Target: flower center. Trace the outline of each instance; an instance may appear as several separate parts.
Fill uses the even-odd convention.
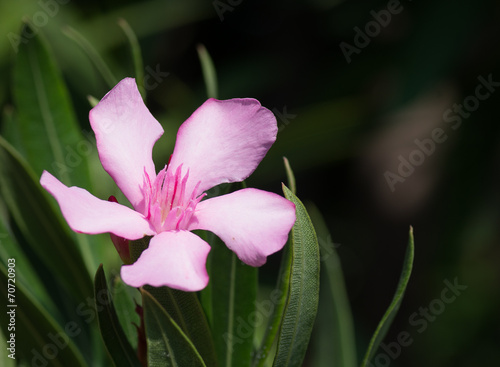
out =
[[[145,212],[144,214],[153,226],[157,233],[170,230],[186,229],[197,205],[206,194],[204,193],[197,197],[195,196],[200,183],[197,184],[192,193],[186,193],[186,185],[189,175],[189,170],[182,178],[181,173],[181,166],[179,166],[174,174],[168,171],[167,166],[158,173],[153,183],[148,175],[145,171],[143,190],[145,201]]]

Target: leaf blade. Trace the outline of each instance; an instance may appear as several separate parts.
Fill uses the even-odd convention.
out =
[[[414,245],[413,228],[410,226],[408,245],[404,260],[403,269],[393,299],[378,325],[370,342],[362,362],[361,367],[367,366],[370,361],[374,356],[381,342],[385,336],[401,304],[412,270],[414,257]]]
[[[68,92],[54,58],[45,39],[39,34],[25,44],[21,44],[19,50],[14,71],[13,93],[22,143],[26,151],[26,158],[32,166],[38,177],[44,169],[53,171],[56,176],[68,185],[90,186],[90,181],[85,155],[77,153],[74,149],[83,139],[71,103]],[[28,28],[31,26],[25,23],[24,27]],[[79,170],[73,169],[82,165]]]
[[[212,59],[205,46],[200,43],[197,47],[197,51],[200,62],[201,63],[202,71],[206,88],[207,98],[218,98],[218,91],[217,76],[214,64]]]
[[[86,299],[92,292],[92,286],[84,263],[75,243],[62,225],[61,221],[48,201],[33,172],[24,159],[0,135],[0,191],[9,210],[17,225],[25,236],[30,247],[47,268],[52,270],[68,293],[73,295],[75,300]]]
[[[105,275],[102,264],[101,264],[96,273],[94,283],[94,297],[96,305],[99,327],[107,352],[115,366],[127,366],[140,367],[140,363],[133,350],[120,324],[109,292]]]
[[[113,88],[118,82],[118,79],[114,75],[109,67],[103,59],[99,53],[94,47],[91,42],[87,40],[84,36],[73,28],[69,26],[64,28],[63,32],[67,37],[71,39],[82,48],[82,49],[87,55],[101,75],[107,84],[109,88]]]
[[[48,43],[41,34],[37,34],[31,41],[20,45],[14,70],[13,85],[13,93],[17,113],[16,118],[18,126],[9,128],[17,131],[19,136],[19,142],[14,142],[17,147],[22,147],[26,159],[34,171],[39,178],[43,170],[49,170],[64,183],[69,186],[74,185],[89,188],[91,183],[88,165],[89,146],[92,147],[91,143],[83,137],[64,81]],[[79,248],[92,275],[99,262],[98,258],[104,251],[92,249],[86,236],[77,236]],[[30,24],[23,24],[26,29],[30,28]],[[16,135],[8,135],[13,139]]]
[[[85,367],[87,364],[70,336],[76,337],[82,330],[77,322],[73,321],[68,322],[63,329],[44,309],[41,305],[29,296],[22,285],[16,283],[15,292],[15,303],[17,307],[8,309],[15,309],[15,326],[16,352],[27,360],[34,361],[32,360],[41,361],[42,357],[47,362],[43,354],[43,348],[50,344],[54,345],[57,351],[54,358],[50,359],[51,366],[58,367],[72,366],[79,367]],[[4,263],[0,263],[0,283],[7,285],[8,282],[7,269]],[[10,318],[6,312],[2,312],[0,316],[0,323],[2,330],[8,330],[8,326]],[[8,287],[3,285],[0,289],[0,296],[4,299],[8,299]]]
[[[217,366],[215,350],[210,329],[206,318],[196,293],[190,292],[186,292],[166,287],[157,288],[149,286],[143,288],[150,293],[173,319],[191,341],[202,357],[207,367],[213,367]]]
[[[191,342],[171,317],[152,295],[144,289],[141,289],[143,301],[144,318],[147,342],[147,351],[148,367],[155,367],[172,366],[179,367],[185,366],[200,367],[206,367],[202,358]]]
[[[323,265],[321,270],[326,280],[321,283],[320,300],[316,330],[318,338],[312,358],[315,366],[353,367],[357,366],[356,348],[353,319],[346,290],[340,259],[319,209],[313,204],[308,204],[307,208],[317,231],[320,247],[321,259]]]
[[[294,203],[296,207],[297,220],[292,230],[290,245],[292,252],[292,261],[290,271],[290,288],[281,326],[276,355],[272,366],[279,367],[301,366],[305,356],[313,327],[318,305],[319,293],[319,274],[320,266],[319,247],[314,228],[303,204],[284,184],[283,189],[286,198]]]
[[[250,366],[253,347],[253,337],[255,330],[255,325],[248,321],[249,315],[255,311],[255,301],[257,293],[257,269],[241,262],[234,253],[227,248],[217,237],[212,243],[211,260],[212,271],[211,275],[212,327],[215,347],[220,367],[228,367],[232,366],[237,367]]]

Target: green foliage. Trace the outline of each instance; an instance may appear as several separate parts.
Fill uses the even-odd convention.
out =
[[[212,2],[193,0],[180,2],[148,1],[106,4],[91,1],[82,9],[74,2],[19,1],[2,3],[0,29],[9,40],[0,44],[0,68],[4,76],[0,90],[3,114],[0,123],[0,279],[6,284],[8,258],[16,258],[18,362],[0,353],[1,365],[30,365],[33,349],[42,353],[47,343],[55,344],[48,335],[70,335],[65,326],[74,321],[81,330],[50,363],[62,366],[109,366],[103,356],[108,345],[116,365],[135,365],[139,317],[134,309],[143,296],[151,365],[250,366],[300,366],[310,343],[308,363],[314,366],[356,366],[355,335],[340,258],[336,250],[318,253],[316,237],[323,239],[335,227],[334,237],[348,238],[363,267],[373,260],[389,266],[393,259],[373,246],[377,239],[363,240],[357,228],[374,228],[385,234],[384,217],[350,217],[357,207],[366,207],[365,187],[352,185],[351,168],[366,159],[365,148],[377,143],[385,131],[397,131],[398,145],[407,133],[414,134],[410,118],[393,119],[396,112],[433,110],[437,116],[425,120],[442,120],[443,111],[474,91],[477,75],[491,73],[497,81],[496,56],[480,48],[484,31],[495,27],[486,2],[440,3],[424,2],[404,4],[403,14],[393,16],[392,23],[347,65],[338,49],[339,40],[352,41],[353,26],[363,27],[366,17],[386,4],[337,5],[338,1],[320,0],[281,8],[279,4],[229,6],[221,22]],[[113,193],[97,156],[94,143],[81,133],[89,128],[87,95],[103,96],[121,76],[135,76],[144,98],[144,70],[158,64],[172,75],[146,96],[167,133],[155,151],[157,164],[168,162],[177,125],[208,97],[254,96],[278,116],[279,138],[251,179],[250,187],[274,187],[284,174],[278,168],[284,154],[292,160],[303,198],[314,198],[325,214],[325,222],[308,206],[309,215],[297,198],[293,172],[287,163],[288,198],[296,203],[298,220],[283,254],[278,280],[241,263],[218,239],[205,234],[212,248],[209,260],[210,286],[198,294],[146,287],[140,293],[115,277],[105,307],[93,296],[90,278],[101,261],[114,274],[120,262],[107,238],[71,234],[52,198],[38,184],[42,170],[48,170],[65,183],[108,195]],[[465,273],[471,294],[456,304],[406,353],[419,365],[466,366],[474,362],[485,366],[496,350],[489,338],[498,327],[495,317],[500,302],[494,291],[498,259],[494,245],[498,240],[498,197],[488,183],[488,173],[498,166],[495,95],[468,118],[446,148],[440,148],[441,170],[426,162],[420,169],[428,184],[419,186],[415,177],[416,192],[433,193],[433,177],[445,187],[435,205],[446,209],[423,220],[422,230],[428,233],[431,268],[421,281],[430,287],[413,287],[414,299],[428,296],[435,278]],[[374,356],[400,306],[412,268],[414,239],[411,232],[402,275],[392,303],[377,327],[363,361],[365,367]],[[272,312],[262,339],[258,339],[260,324],[254,322],[258,285],[275,283]],[[394,157],[378,156],[375,148],[370,167],[378,178]],[[437,90],[446,97],[434,106],[420,98],[444,83],[446,88]],[[353,274],[341,253],[348,286],[372,274]],[[96,274],[95,294],[109,289],[101,267]],[[384,211],[400,199],[383,195],[376,209]],[[0,343],[7,342],[5,313],[0,316]],[[197,49],[202,73],[196,67],[196,43],[203,42]],[[47,14],[47,24],[40,26],[41,13]],[[294,19],[305,23],[298,34]],[[52,15],[44,5],[58,4]],[[369,187],[377,186],[377,178],[369,177]],[[95,326],[98,316],[104,341]],[[460,323],[464,333],[451,332]],[[475,357],[461,358],[472,349]],[[454,6],[454,15],[448,16],[449,6]],[[22,32],[16,32],[24,16]],[[321,289],[319,283],[319,260],[321,264]],[[315,321],[319,291],[320,307]],[[478,55],[472,64],[468,55]],[[90,97],[92,106],[99,101]],[[6,300],[6,288],[0,294]]]
[[[6,120],[6,127],[11,132],[6,136],[12,138],[11,143],[21,150],[38,178],[45,169],[50,172],[68,186],[90,187],[90,179],[87,158],[92,147],[91,143],[84,137],[79,126],[65,83],[47,42],[39,33],[29,42],[20,44],[14,70],[13,83],[13,91],[15,106],[17,111],[15,120]],[[87,265],[93,272],[99,262],[98,258],[104,252],[91,248],[87,238],[79,235],[77,244],[84,257]],[[24,24],[22,32],[34,32],[33,25]]]
[[[40,185],[34,174],[22,157],[17,153],[13,147],[0,137],[0,191],[11,214],[17,226],[22,233],[31,252],[36,255],[38,261],[53,272],[57,280],[67,293],[73,295],[75,299],[84,299],[92,293],[91,282],[76,244],[63,226],[59,218],[54,211]]]
[[[138,290],[126,285],[119,276],[115,276],[112,280],[112,296],[114,303],[115,310],[121,326],[132,348],[137,349],[138,341],[138,336],[136,326],[140,326],[140,319],[138,314],[136,311],[136,306],[140,301],[141,296]]]
[[[397,288],[393,299],[377,327],[371,340],[362,363],[361,366],[364,367],[368,364],[375,355],[379,346],[386,334],[396,314],[399,309],[413,268],[414,250],[414,245],[413,230],[410,226],[408,245],[404,261],[403,268]]]
[[[99,53],[94,47],[91,42],[86,39],[80,32],[71,27],[64,28],[64,34],[77,43],[88,56],[107,84],[109,88],[113,88],[117,84],[119,80],[114,76],[112,71],[103,59]]]
[[[8,306],[6,312],[2,312],[0,316],[0,325],[5,338],[9,339],[12,332],[14,334],[16,358],[39,364],[50,362],[51,366],[61,367],[70,366],[81,367],[88,366],[74,342],[72,338],[78,335],[82,330],[79,324],[73,321],[62,327],[44,309],[38,302],[30,297],[22,284],[10,283],[9,278],[10,268],[3,262],[0,266],[0,283],[4,286],[0,287],[0,295],[4,301],[10,299],[8,295],[14,295],[14,303],[8,303],[14,307]],[[14,285],[15,292],[8,292],[8,284]]]
[[[44,169],[50,171],[66,185],[76,185],[82,187],[90,187],[90,181],[86,157],[77,151],[79,145],[84,139],[80,131],[71,101],[60,71],[49,49],[47,42],[41,35],[37,35],[29,42],[20,45],[14,70],[13,89],[14,98],[17,114],[16,118],[23,149],[26,153],[26,158],[39,177]],[[33,32],[29,24],[24,24],[25,31]]]
[[[214,346],[209,326],[200,303],[196,294],[192,292],[185,292],[165,287],[157,287],[145,286],[144,290],[148,291],[182,330],[182,331],[193,344],[203,359],[207,367],[213,367],[217,366]]]
[[[139,367],[140,363],[125,334],[118,319],[113,302],[111,298],[103,268],[101,264],[96,273],[94,283],[94,299],[96,308],[98,311],[98,318],[99,326],[102,338],[108,353],[115,366],[119,367],[126,366]]]
[[[319,248],[316,234],[306,210],[301,202],[287,187],[283,185],[284,196],[296,205],[296,223],[292,229],[289,253],[291,257],[290,266],[289,290],[280,331],[276,355],[274,361],[273,367],[288,366],[301,366],[307,350],[316,315],[319,296],[319,285],[320,263]]]
[[[206,91],[208,98],[217,98],[218,96],[217,76],[215,68],[212,59],[205,46],[200,44],[197,47],[198,56],[201,64],[204,80],[206,87]]]
[[[206,367],[206,365],[192,343],[182,330],[153,296],[142,288],[145,329],[146,327],[147,349],[147,359],[149,367],[166,367],[170,366],[179,367],[185,366],[202,367]]]
[[[356,348],[356,341],[354,331],[353,318],[349,302],[340,259],[332,241],[325,222],[317,207],[308,203],[307,208],[316,229],[318,238],[322,239],[320,250],[322,264],[321,277],[320,304],[315,329],[315,346],[312,360],[315,367],[357,367]]]
[[[212,314],[211,327],[219,366],[224,367],[236,366],[241,367],[250,366],[255,328],[254,320],[250,319],[250,315],[255,312],[255,303],[257,291],[257,269],[242,263],[219,239],[213,239],[210,264],[211,270],[210,276],[211,306]]]

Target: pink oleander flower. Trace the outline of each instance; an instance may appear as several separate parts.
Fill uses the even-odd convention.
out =
[[[206,260],[211,246],[190,231],[199,229],[213,232],[245,263],[252,266],[261,266],[266,262],[267,256],[280,250],[286,243],[289,232],[295,221],[295,205],[277,194],[250,188],[239,190],[229,194],[204,200],[205,191],[219,184],[243,181],[254,171],[276,139],[277,123],[273,114],[255,99],[207,100],[180,126],[170,163],[157,174],[152,158],[153,145],[163,133],[163,129],[143,103],[134,79],[126,78],[120,82],[90,111],[89,119],[96,138],[98,153],[102,165],[130,202],[134,210],[117,202],[98,199],[82,188],[66,186],[45,170],[40,178],[41,185],[55,197],[68,224],[74,231],[89,234],[109,233],[113,236],[131,240],[152,236],[148,247],[133,264],[121,266],[121,277],[129,286],[138,287],[145,285],[166,286],[187,291],[202,290],[208,283]]]

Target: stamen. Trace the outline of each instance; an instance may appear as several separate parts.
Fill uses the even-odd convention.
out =
[[[207,194],[203,193],[196,197],[200,182],[197,183],[192,193],[187,193],[186,190],[189,177],[189,170],[182,176],[182,165],[176,169],[174,174],[165,166],[158,174],[153,183],[145,170],[143,189],[146,216],[157,232],[176,229],[176,230],[187,228],[197,205],[203,198]]]

